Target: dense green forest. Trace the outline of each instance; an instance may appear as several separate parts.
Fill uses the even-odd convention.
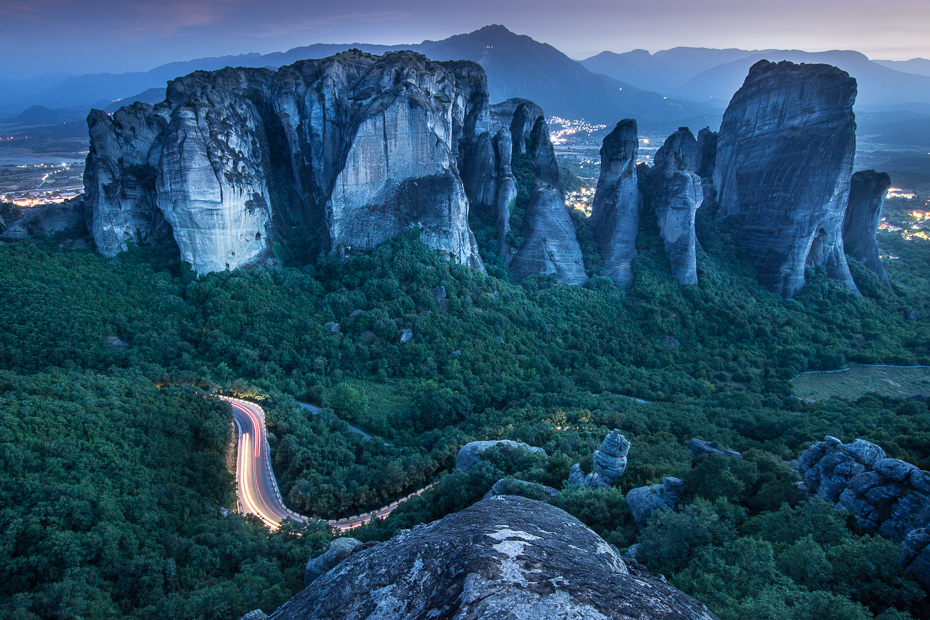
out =
[[[858,262],[851,269],[863,295],[851,293],[811,270],[803,293],[787,301],[762,289],[741,257],[738,237],[708,214],[698,213],[700,286],[676,286],[654,224],[644,218],[632,287],[617,291],[589,260],[590,281],[585,287],[563,287],[544,275],[513,284],[485,238],[490,276],[443,260],[418,240],[417,231],[342,263],[330,255],[306,265],[195,276],[171,242],[139,247],[108,260],[64,237],[0,244],[0,394],[2,413],[0,616],[15,618],[235,618],[258,606],[269,612],[300,588],[303,563],[331,536],[317,526],[268,532],[255,521],[219,512],[235,503],[225,462],[231,416],[228,406],[202,397],[212,391],[258,400],[266,409],[273,464],[286,504],[304,514],[333,519],[377,508],[433,481],[437,488],[353,536],[380,541],[398,529],[441,517],[480,499],[497,479],[509,476],[563,488],[572,462],[590,472],[592,454],[610,429],[619,428],[632,443],[629,468],[617,488],[602,492],[568,487],[553,501],[622,549],[639,542],[641,560],[725,618],[930,618],[924,591],[897,564],[897,546],[861,531],[842,514],[797,490],[792,460],[825,434],[876,441],[890,455],[930,469],[930,416],[924,403],[880,397],[807,403],[792,396],[788,381],[802,371],[840,368],[848,362],[930,365],[929,243],[882,231],[880,245],[901,258],[887,264],[896,291],[888,291]],[[684,479],[688,496],[681,511],[658,515],[640,533],[623,502],[626,491],[672,475]],[[503,438],[545,448],[546,456],[500,450],[466,474],[452,471],[457,450],[467,441]],[[743,459],[691,458],[686,444],[694,436],[740,450]],[[294,399],[325,405],[375,437],[368,442],[335,417],[314,416],[294,405]],[[595,253],[584,216],[573,215],[587,257]],[[411,342],[399,344],[402,329],[413,330]],[[337,336],[323,325],[339,322]]]

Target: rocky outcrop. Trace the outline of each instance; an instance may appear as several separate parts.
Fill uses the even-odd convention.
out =
[[[880,447],[859,438],[850,444],[842,444],[838,438],[827,436],[823,442],[816,443],[803,453],[797,468],[802,475],[806,489],[840,508],[849,510],[864,529],[877,532],[881,535],[897,542],[903,541],[911,531],[930,526],[930,474],[906,462],[888,458]]]
[[[571,285],[582,285],[589,279],[585,273],[583,260],[575,229],[562,197],[557,163],[545,120],[540,117],[535,122],[529,144],[529,153],[533,158],[536,171],[535,183],[531,193],[520,236],[524,241],[522,246],[506,253],[505,263],[515,281],[520,281],[534,274],[554,274],[561,283]]]
[[[349,557],[356,551],[363,546],[362,542],[356,539],[348,537],[341,537],[332,541],[326,551],[315,557],[310,558],[305,566],[304,577],[304,585],[308,586],[319,577],[325,574],[340,563]]]
[[[637,254],[636,244],[641,206],[636,168],[638,152],[638,131],[636,121],[628,119],[619,122],[604,139],[600,151],[601,160],[600,173],[591,212],[590,226],[599,247],[604,272],[619,288],[625,288],[633,281],[632,263]]]
[[[691,171],[694,166],[697,142],[688,128],[683,127],[671,135],[656,153],[654,167],[650,172],[650,184],[652,188],[652,203],[673,275],[678,284],[698,284],[696,265],[696,250],[695,215],[704,198],[700,177]]]
[[[920,528],[911,531],[901,544],[902,550],[901,562],[903,567],[910,572],[926,587],[930,587],[930,529]]]
[[[479,441],[471,442],[463,446],[458,452],[455,465],[456,469],[461,471],[466,472],[478,463],[481,459],[481,453],[492,447],[503,447],[513,449],[521,449],[529,452],[545,454],[545,450],[541,448],[530,446],[524,443],[510,440],[492,440],[490,441]]]
[[[183,257],[201,272],[276,262],[283,254],[302,252],[309,238],[320,238],[319,250],[343,253],[367,249],[417,226],[421,240],[444,255],[478,269],[484,269],[468,224],[469,193],[496,198],[499,173],[493,160],[493,139],[497,131],[490,118],[485,74],[477,64],[466,62],[433,63],[417,53],[399,52],[379,57],[352,50],[327,59],[302,61],[279,70],[229,68],[213,72],[197,72],[169,83],[166,101],[153,107],[138,103],[114,113],[112,118],[95,110],[87,117],[92,141],[85,182],[92,233],[103,253],[119,253],[130,239],[145,239],[158,229],[161,216],[170,223]],[[467,188],[459,170],[470,172]]]
[[[528,494],[531,498],[538,499],[543,499],[547,497],[556,497],[561,494],[557,489],[541,484],[513,478],[502,478],[495,483],[485,495],[483,499],[498,495],[521,495]]]
[[[626,504],[635,523],[640,529],[644,528],[650,516],[658,510],[675,510],[684,495],[684,485],[681,479],[670,477],[665,477],[662,483],[633,489],[626,494]]]
[[[266,620],[267,615],[259,609],[260,610],[254,610],[241,617],[240,620]]]
[[[356,553],[303,590],[271,616],[276,620],[356,618],[596,618],[658,620],[691,620],[716,618],[702,605],[664,582],[635,567],[636,572],[628,568],[616,550],[575,518],[546,503],[510,496],[497,496],[482,501],[461,512],[428,525],[401,532],[388,541]]]
[[[514,156],[528,153],[533,128],[538,120],[545,117],[541,107],[530,100],[519,98],[512,98],[491,106],[490,110],[492,122],[508,130],[512,139],[512,152]]]
[[[35,235],[51,236],[55,234],[77,228],[83,228],[84,224],[83,199],[79,197],[62,203],[51,203],[33,207],[19,207],[10,203],[0,203],[0,238],[7,240],[21,239]]]
[[[693,171],[703,179],[711,180],[714,174],[717,154],[718,136],[717,132],[712,131],[708,128],[704,128],[699,131],[695,148],[695,157]],[[710,182],[702,185],[706,196],[709,189],[714,185]]]
[[[126,249],[129,242],[145,242],[166,231],[165,218],[157,206],[156,184],[162,141],[157,139],[167,128],[167,119],[146,103],[136,102],[109,115],[99,110],[92,110],[87,118],[90,141],[90,148],[86,161],[84,178],[87,227],[93,236],[99,252],[105,256],[113,256]]]
[[[726,456],[741,457],[741,453],[728,448],[724,450],[717,449],[712,446],[711,443],[697,438],[692,438],[689,443],[689,451],[692,457],[696,457],[709,454],[720,454]]]
[[[583,484],[592,489],[612,487],[625,471],[627,464],[627,458],[631,445],[629,441],[622,435],[618,429],[614,430],[606,436],[601,445],[599,450],[595,451],[593,457],[593,472],[584,477],[579,464],[572,465],[569,480],[570,484]]]
[[[866,267],[875,273],[883,284],[890,287],[890,282],[881,261],[876,240],[877,229],[880,222],[886,193],[891,185],[891,178],[887,173],[865,170],[854,173],[851,180],[849,197],[843,224],[843,240],[845,251],[865,264]]]
[[[852,107],[856,97],[856,80],[833,66],[813,64],[773,63],[763,60],[755,64],[725,112],[719,133],[714,181],[719,206],[717,219],[732,218],[760,282],[774,292],[790,298],[804,286],[806,267],[825,267],[828,276],[855,291],[845,257],[841,232],[855,150],[855,121]]]

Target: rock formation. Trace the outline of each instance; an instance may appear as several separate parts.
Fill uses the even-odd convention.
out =
[[[616,550],[575,518],[549,504],[512,496],[495,496],[434,523],[399,533],[388,541],[357,552],[302,591],[270,616],[276,620],[364,618],[632,618],[647,620],[691,620],[716,618],[701,604],[635,566],[635,572],[628,568]]]
[[[846,252],[862,262],[877,275],[882,283],[890,287],[890,282],[880,259],[876,239],[876,233],[880,221],[886,193],[891,184],[890,175],[872,170],[856,171],[851,180],[849,198],[843,224],[843,241]]]
[[[627,457],[631,444],[620,432],[618,428],[614,430],[606,436],[601,445],[599,450],[595,451],[593,457],[593,473],[584,476],[579,464],[572,465],[569,480],[570,484],[583,484],[591,489],[608,488],[614,485],[627,468]]]
[[[708,128],[704,128],[699,131],[695,148],[695,155],[693,171],[703,179],[712,180],[715,168],[717,154],[718,134]],[[707,191],[713,187],[712,183],[702,184],[705,191],[705,198],[707,195]]]
[[[362,542],[356,539],[348,537],[341,537],[332,541],[326,551],[315,557],[311,557],[306,564],[304,574],[304,585],[308,586],[319,577],[325,574],[340,563],[349,557],[356,551],[363,546]]]
[[[496,482],[485,495],[483,499],[498,495],[519,495],[528,494],[531,498],[543,500],[547,497],[556,497],[560,495],[560,491],[554,488],[541,484],[513,478],[502,478]]]
[[[664,477],[662,483],[633,489],[626,494],[626,502],[635,523],[640,529],[644,528],[650,516],[657,510],[674,510],[684,495],[684,485],[681,479],[670,477]]]
[[[855,291],[845,258],[841,231],[855,152],[855,121],[852,107],[856,96],[856,80],[833,66],[813,64],[773,63],[763,60],[755,64],[725,112],[719,133],[714,181],[717,194],[717,219],[732,218],[760,282],[774,292],[790,298],[805,285],[805,267],[825,267],[828,276]]]
[[[706,454],[721,454],[725,456],[741,457],[741,453],[731,449],[720,450],[712,446],[711,443],[697,438],[692,438],[689,443],[689,451],[693,458]]]
[[[110,255],[122,250],[129,239],[145,239],[158,229],[161,216],[170,223],[184,259],[201,272],[276,262],[275,256],[306,244],[308,237],[319,236],[321,249],[345,252],[368,249],[415,226],[425,244],[464,264],[483,269],[468,222],[468,192],[496,194],[492,130],[485,74],[477,64],[466,62],[433,63],[417,53],[398,52],[379,57],[352,50],[327,59],[302,61],[279,70],[229,68],[213,72],[197,72],[169,83],[166,101],[153,107],[138,103],[108,116],[95,110],[88,117],[92,144],[87,163],[86,189],[90,228],[101,251]],[[468,189],[459,170],[470,171]]]
[[[0,238],[9,240],[20,239],[35,235],[51,236],[60,232],[79,227],[84,227],[83,199],[79,197],[63,203],[51,203],[34,207],[19,207],[10,203],[0,203]]]
[[[888,458],[880,447],[860,439],[844,445],[837,438],[827,436],[823,442],[816,443],[802,454],[798,467],[808,491],[841,508],[849,510],[864,529],[875,532],[900,543],[915,529],[926,528],[930,523],[930,474],[908,463]]]
[[[698,283],[696,267],[696,250],[695,215],[703,200],[704,195],[700,177],[691,171],[694,165],[697,142],[689,128],[683,127],[671,135],[655,155],[655,165],[650,172],[649,178],[652,189],[652,203],[675,280],[681,285]]]
[[[533,158],[536,170],[536,176],[520,235],[524,240],[523,245],[507,253],[505,262],[513,278],[518,282],[533,274],[555,274],[560,282],[570,285],[579,285],[587,282],[581,250],[572,221],[561,194],[558,167],[545,120],[540,116],[534,124],[529,143],[529,153]]]
[[[521,449],[529,452],[545,454],[545,450],[541,448],[530,446],[524,443],[510,440],[493,440],[489,441],[479,441],[471,442],[462,447],[457,454],[455,468],[461,471],[466,472],[478,463],[481,459],[481,453],[490,448],[499,446],[514,449]]]
[[[902,555],[901,562],[903,567],[910,572],[926,587],[930,588],[930,529],[926,528],[911,530],[902,543]]]
[[[590,218],[590,227],[598,244],[605,274],[620,288],[625,288],[633,281],[632,263],[637,254],[636,244],[641,206],[636,169],[636,162],[638,154],[638,131],[636,121],[627,119],[619,122],[604,139],[600,150],[601,162],[600,172]]]
[[[528,153],[533,128],[538,120],[545,117],[542,108],[533,102],[522,98],[512,98],[491,106],[490,113],[493,120],[497,125],[508,130],[512,139],[512,152],[514,156]]]

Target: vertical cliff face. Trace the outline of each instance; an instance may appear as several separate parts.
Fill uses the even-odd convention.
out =
[[[650,181],[653,187],[652,203],[674,277],[679,284],[697,284],[695,217],[696,211],[701,206],[704,196],[700,177],[692,172],[698,143],[688,128],[681,128],[671,135],[657,152],[655,158],[655,165],[650,174]]]
[[[872,170],[857,171],[852,177],[848,204],[845,214],[843,226],[843,240],[845,249],[848,253],[864,263],[867,267],[877,275],[882,283],[890,287],[890,282],[879,257],[876,234],[881,217],[885,196],[891,184],[890,175]]]
[[[435,63],[408,51],[378,57],[352,51],[326,59],[300,62],[275,72],[262,69],[230,69],[195,73],[170,83],[166,102],[154,107],[138,106],[117,112],[112,119],[97,111],[89,117],[92,145],[88,160],[87,195],[94,236],[102,252],[115,255],[133,235],[145,237],[159,216],[171,223],[183,257],[203,272],[276,262],[273,254],[306,244],[308,237],[319,238],[319,250],[364,250],[417,226],[423,241],[441,253],[476,268],[483,269],[468,222],[469,199],[497,202],[503,169],[494,158],[495,127],[491,121],[485,76],[478,64],[462,62]],[[460,170],[467,171],[467,187]]]
[[[575,229],[562,197],[559,181],[558,167],[545,120],[539,116],[534,125],[529,142],[529,152],[533,157],[536,170],[536,176],[520,235],[525,241],[522,247],[506,255],[505,262],[515,280],[519,281],[533,274],[555,274],[561,283],[572,285],[580,285],[587,281],[581,250],[577,240]]]
[[[805,267],[825,267],[829,276],[855,291],[845,258],[841,230],[847,201],[855,147],[855,122],[852,108],[856,94],[856,81],[843,71],[828,65],[798,65],[788,62],[773,63],[763,60],[754,65],[740,90],[733,97],[723,119],[719,133],[714,181],[719,207],[717,218],[733,218],[761,283],[773,291],[789,298],[803,287]]]
[[[626,288],[632,281],[632,263],[636,256],[636,239],[639,225],[640,201],[636,168],[636,161],[638,154],[638,128],[635,120],[622,120],[605,138],[600,149],[601,161],[600,173],[592,208],[590,227],[598,244],[605,273],[619,288]]]
[[[154,193],[159,151],[155,140],[164,130],[167,121],[159,115],[154,114],[151,105],[137,103],[114,112],[112,117],[96,109],[87,117],[91,144],[85,170],[86,222],[95,239],[98,250],[105,256],[113,256],[126,249],[129,242],[151,240],[164,225],[164,218],[157,206]]]

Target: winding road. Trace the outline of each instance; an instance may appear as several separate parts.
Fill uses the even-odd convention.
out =
[[[255,515],[271,529],[276,529],[283,521],[289,519],[303,524],[315,519],[297,514],[284,506],[270,463],[263,409],[254,403],[224,396],[216,396],[231,405],[238,432],[238,445],[236,465],[236,484],[239,513]],[[370,522],[375,519],[384,519],[402,503],[421,494],[435,485],[430,485],[375,511],[342,519],[325,521],[334,530],[347,530]]]

